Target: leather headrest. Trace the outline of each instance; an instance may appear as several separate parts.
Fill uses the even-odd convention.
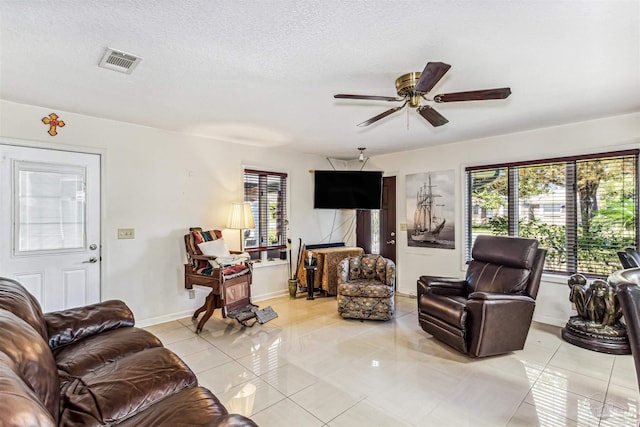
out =
[[[516,268],[532,269],[538,246],[538,241],[534,239],[529,239],[503,236],[479,235],[475,240],[472,252],[472,258],[477,261],[481,261],[498,265],[503,265]]]
[[[5,309],[13,313],[25,321],[39,333],[45,341],[48,339],[48,335],[43,313],[40,305],[33,295],[28,292],[26,288],[16,281],[8,278],[0,277],[0,308]]]

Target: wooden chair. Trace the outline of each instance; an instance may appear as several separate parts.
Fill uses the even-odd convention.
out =
[[[214,266],[208,261],[216,259],[216,256],[204,255],[197,244],[215,240],[223,238],[220,230],[203,231],[199,228],[190,228],[190,232],[184,236],[184,239],[188,262],[185,266],[185,289],[192,289],[194,285],[206,286],[212,289],[202,306],[195,311],[193,318],[197,319],[200,314],[204,312],[204,315],[197,324],[196,333],[200,332],[213,313],[216,308],[221,308],[223,317],[231,316],[244,325],[247,319],[237,315],[238,311],[249,306],[253,306],[250,301],[251,295],[250,289],[252,281],[252,264],[248,262],[224,268]]]

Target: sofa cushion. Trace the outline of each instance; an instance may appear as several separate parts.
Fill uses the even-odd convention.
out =
[[[117,426],[146,427],[154,427],[162,425],[171,426],[202,426],[209,425],[221,416],[228,415],[227,411],[217,398],[208,390],[202,387],[192,387],[172,394],[148,407],[143,411],[121,422]]]
[[[48,338],[45,321],[41,307],[37,300],[19,283],[13,280],[5,278],[0,278],[0,308],[10,311],[27,323],[39,333],[43,339],[47,340]]]
[[[197,378],[178,356],[164,347],[157,347],[138,352],[105,364],[98,368],[79,377],[74,378],[61,386],[62,398],[62,410],[60,418],[60,426],[101,426],[132,416],[157,402],[164,397],[186,388],[197,386]]]
[[[388,298],[393,296],[394,292],[393,288],[377,280],[360,279],[356,280],[351,280],[346,283],[342,283],[338,285],[338,295],[383,298]]]
[[[384,273],[384,269],[380,269],[378,265],[378,261],[382,261],[386,265],[384,258],[378,255],[364,255],[350,258],[349,275],[350,280],[362,279],[377,280],[384,280],[385,276]]]
[[[52,352],[61,375],[72,376],[80,376],[88,372],[99,368],[105,364],[149,348],[162,346],[161,341],[152,334],[142,329],[134,327],[125,327],[108,331],[82,339],[72,344],[57,348]]]
[[[39,333],[26,322],[14,314],[4,309],[0,309],[0,352],[7,356],[6,360],[9,365],[35,393],[44,406],[57,422],[59,411],[59,381],[57,369],[49,346]]]
[[[358,297],[347,296],[338,294],[337,298],[338,306],[338,313],[344,318],[349,318],[375,320],[388,320],[392,318],[394,313],[394,298],[380,298]]]
[[[133,314],[125,303],[119,300],[111,300],[49,313],[44,315],[49,337],[49,344],[52,349],[72,343],[83,338],[113,329],[133,326],[135,323]]]
[[[42,403],[34,392],[9,365],[15,366],[9,357],[4,353],[0,353],[0,425],[4,426],[25,427],[30,426],[51,427],[56,426],[55,420]]]

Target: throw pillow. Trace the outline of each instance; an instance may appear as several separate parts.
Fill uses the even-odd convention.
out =
[[[199,248],[203,254],[209,256],[222,257],[229,256],[230,253],[227,247],[226,243],[223,238],[220,238],[215,240],[203,242],[198,244]]]

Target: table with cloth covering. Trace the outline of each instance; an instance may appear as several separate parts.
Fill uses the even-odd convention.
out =
[[[303,250],[302,256],[298,268],[299,287],[307,287],[306,275],[306,271],[304,267],[304,262],[308,256],[308,252],[311,251],[313,256],[317,259],[317,267],[314,278],[314,285],[319,288],[328,295],[337,295],[337,286],[338,282],[337,271],[337,267],[341,260],[345,258],[364,254],[364,250],[359,247],[333,247],[319,249]]]

